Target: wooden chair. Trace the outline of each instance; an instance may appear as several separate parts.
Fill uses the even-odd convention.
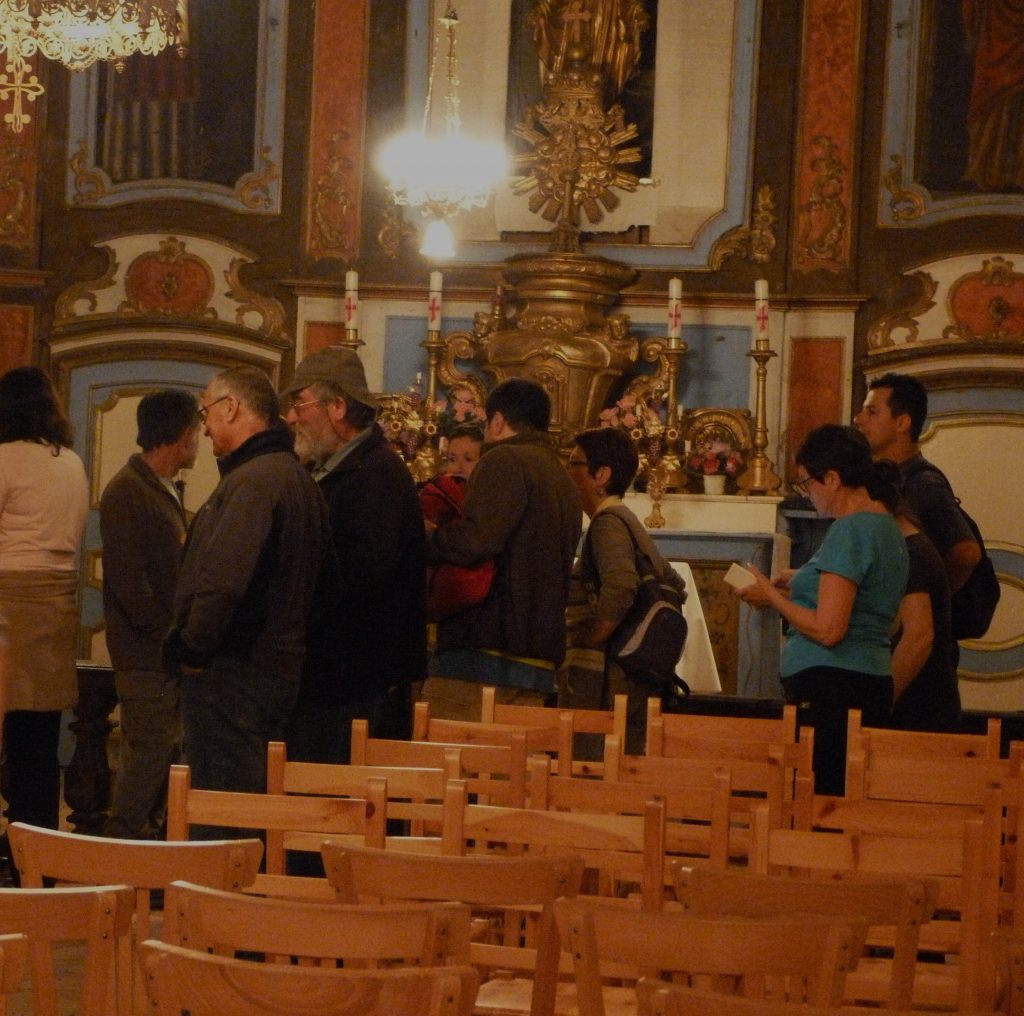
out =
[[[147,986],[156,1016],[179,1016],[185,1009],[193,1016],[409,1016],[471,1016],[478,975],[472,967],[435,967],[381,970],[346,970],[259,963],[196,952],[151,940],[140,947],[147,974]]]
[[[854,1006],[811,1006],[795,1003],[745,998],[702,991],[653,979],[643,978],[637,984],[637,1016],[751,1016],[863,1016],[871,1010]],[[934,1011],[916,1010],[886,1010],[889,1016],[934,1016]],[[989,1012],[975,1012],[969,1016],[996,1016]]]
[[[969,1011],[991,1009],[994,995],[994,971],[991,942],[998,912],[999,846],[998,792],[992,791],[987,808],[964,816],[960,809],[919,804],[832,799],[828,822],[837,832],[773,829],[755,809],[752,866],[758,873],[828,876],[839,872],[934,880],[939,886],[936,913],[943,919],[927,922],[920,929],[919,949],[945,958],[945,962],[917,963],[914,985],[914,1005]],[[850,977],[850,990],[860,997],[883,997],[891,973],[881,964],[868,963]]]
[[[801,728],[797,741],[795,707],[787,706],[783,718],[779,721],[724,717],[701,717],[685,714],[653,715],[648,720],[646,756],[651,757],[680,758],[713,761],[730,766],[770,764],[782,769],[779,819],[782,824],[799,828],[809,828],[811,800],[813,795],[813,729]],[[741,771],[733,771],[734,791],[746,792]],[[765,794],[755,786],[748,789],[759,797]],[[734,733],[728,734],[731,724],[735,724]]]
[[[838,1003],[842,996],[846,973],[856,962],[864,942],[864,924],[809,916],[757,920],[721,917],[698,917],[678,911],[649,912],[624,906],[619,902],[583,897],[555,902],[555,912],[564,947],[573,955],[579,1010],[585,1016],[604,1016],[611,1008],[606,1001],[619,1001],[615,1011],[635,1011],[635,996],[616,990],[606,999],[603,977],[635,981],[642,976],[671,974],[722,991],[737,991],[755,996],[791,998],[821,1005]]]
[[[61,943],[80,942],[85,945],[85,963],[77,1009],[78,1016],[111,1016],[112,1006],[109,1001],[109,989],[116,972],[119,943],[129,935],[133,904],[133,891],[128,886],[107,886],[42,889],[0,889],[0,935],[23,934],[27,937],[31,975],[33,1016],[59,1016],[54,946]],[[131,1008],[118,1011],[119,1016],[130,1016]]]
[[[584,870],[581,858],[569,854],[556,857],[428,856],[352,847],[328,842],[323,845],[324,868],[340,900],[351,902],[380,902],[392,900],[456,900],[486,913],[490,922],[499,913],[502,925],[496,934],[471,942],[470,960],[484,971],[507,971],[521,976],[485,977],[477,998],[478,1013],[528,1012],[534,1016],[554,1016],[560,945],[552,909],[555,898],[576,896]]]
[[[587,869],[593,869],[600,890],[617,896],[638,892],[645,908],[659,909],[664,899],[665,802],[653,794],[648,797],[640,814],[621,814],[614,811],[561,811],[533,808],[519,809],[469,803],[467,788],[463,781],[450,781],[446,793],[442,840],[445,855],[483,854],[505,856],[549,856],[568,852],[581,856]]]
[[[547,724],[534,726],[508,723],[488,723],[431,717],[428,702],[417,702],[414,707],[413,739],[430,742],[467,745],[514,745],[520,737],[525,739],[525,753],[547,753],[554,770],[565,776],[571,775],[574,729],[572,711],[554,711],[559,721],[555,725]]]
[[[619,752],[616,736],[606,740],[605,778],[640,785],[659,793],[712,785],[718,773],[724,773],[730,788],[729,813],[731,824],[728,840],[730,857],[744,863],[749,855],[751,810],[758,801],[766,803],[773,825],[792,825],[794,808],[793,792],[798,793],[802,824],[809,825],[813,796],[812,777],[791,781],[781,756],[773,756],[762,750],[771,746],[755,742],[756,751],[746,758],[740,750],[730,758],[728,753],[709,752],[708,757],[674,757],[624,755]]]
[[[272,742],[268,744],[267,769],[267,792],[273,794],[294,794],[335,797],[366,797],[370,779],[386,779],[388,821],[408,822],[406,832],[417,837],[417,849],[440,852],[440,835],[444,789],[448,779],[461,777],[460,753],[454,749],[444,752],[444,768],[409,767],[405,765],[381,766],[298,762],[288,760],[286,743]],[[268,832],[268,853],[275,855],[281,850],[292,848],[294,837],[276,832]],[[408,836],[402,836],[402,849],[413,849]],[[425,836],[428,823],[434,828],[434,836]]]
[[[1001,757],[1001,719],[993,717],[988,718],[986,734],[945,733],[906,731],[862,726],[861,710],[849,710],[848,719],[848,748],[862,748],[866,751],[895,755],[997,759]]]
[[[427,742],[417,740],[409,741],[369,738],[367,721],[357,719],[352,722],[351,763],[355,765],[426,768],[440,768],[448,772],[457,767],[459,778],[467,781],[470,791],[478,800],[516,807],[526,806],[527,756],[526,734],[518,731],[509,736],[505,744]]]
[[[774,917],[803,913],[866,921],[869,927],[868,944],[873,942],[872,932],[882,930],[893,949],[889,980],[881,1000],[875,994],[855,1000],[875,1003],[882,1001],[891,1009],[909,1008],[912,1003],[914,977],[921,926],[931,919],[936,907],[939,885],[931,879],[902,880],[882,877],[804,878],[702,869],[676,871],[676,894],[685,911],[693,914],[744,917]],[[861,971],[866,961],[862,958],[857,973]],[[854,1001],[848,989],[847,998]]]
[[[368,845],[383,846],[385,842],[387,786],[384,778],[368,780],[366,798],[342,798],[289,794],[259,794],[198,790],[192,788],[189,766],[171,766],[168,791],[167,837],[169,841],[187,841],[191,825],[209,825],[228,828],[258,829],[268,833],[288,834],[290,848],[318,852],[322,842],[330,836],[357,836]],[[249,891],[261,894],[328,900],[334,899],[325,879],[286,875],[283,836],[273,840],[275,850],[266,852],[266,873],[257,875]]]
[[[571,713],[571,728],[573,739],[573,747],[570,753],[571,775],[600,775],[604,763],[576,758],[580,735],[593,741],[595,737],[618,736],[620,746],[625,743],[627,716],[627,696],[615,695],[613,710],[565,709],[496,703],[496,689],[492,686],[484,686],[482,690],[481,722],[515,725],[525,727],[547,727],[560,734],[564,742],[565,732],[563,714]],[[558,775],[565,775],[564,764]]]
[[[24,888],[43,888],[45,878],[78,885],[102,885],[112,881],[130,886],[134,891],[134,911],[131,934],[119,940],[118,1003],[122,1012],[131,1012],[132,999],[144,1000],[143,986],[135,977],[135,944],[152,936],[151,893],[165,888],[178,878],[219,889],[239,891],[255,881],[263,851],[263,844],[257,839],[176,843],[101,838],[51,830],[15,822],[7,828],[12,852]]]
[[[710,764],[687,764],[687,778],[663,782],[617,781],[610,778],[618,760],[615,743],[618,737],[608,736],[608,750],[614,758],[602,780],[554,776],[542,757],[531,759],[530,807],[564,812],[643,816],[648,799],[656,795],[663,801],[665,817],[665,842],[664,846],[665,884],[671,885],[671,863],[705,864],[724,869],[729,862],[732,827],[730,805],[732,799],[728,768]],[[600,895],[612,895],[612,887],[607,881],[597,890]]]
[[[470,909],[455,903],[411,903],[381,906],[295,901],[230,893],[176,881],[167,891],[163,941],[197,951],[233,955],[238,952],[261,953],[280,959],[329,966],[354,964],[366,967],[455,965],[469,963]]]

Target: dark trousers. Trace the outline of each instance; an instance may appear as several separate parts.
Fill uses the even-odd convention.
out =
[[[4,792],[8,803],[7,819],[52,829],[58,829],[60,796],[60,773],[58,752],[62,711],[42,711],[16,710],[5,714],[3,726],[3,738],[6,760]]]
[[[801,722],[814,728],[813,764],[815,777],[815,793],[840,796],[844,793],[847,738],[847,716],[850,709],[861,709],[864,726],[884,726],[889,719],[893,693],[891,676],[866,674],[833,667],[812,667],[785,678],[783,682],[786,700],[805,707]]]

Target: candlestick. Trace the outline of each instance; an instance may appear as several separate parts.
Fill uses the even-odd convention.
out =
[[[346,271],[345,280],[345,326],[347,330],[358,330],[358,275],[356,271]]]
[[[757,279],[755,283],[755,349],[762,350],[770,348],[768,325],[769,320],[768,307],[768,282],[764,279]]]
[[[674,349],[678,346],[681,334],[681,324],[682,312],[681,308],[682,286],[682,280],[678,278],[672,278],[669,284],[668,317],[668,328],[667,333],[670,347]]]
[[[442,273],[438,271],[432,271],[430,275],[428,309],[428,331],[436,332],[440,331],[441,325],[442,295]]]

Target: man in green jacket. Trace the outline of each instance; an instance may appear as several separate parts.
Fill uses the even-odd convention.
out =
[[[541,705],[555,692],[555,672],[565,653],[565,612],[571,568],[581,532],[581,512],[576,491],[547,434],[551,410],[548,393],[536,382],[512,378],[499,384],[487,398],[484,452],[469,481],[462,520],[433,530],[429,536],[428,561],[472,565],[492,558],[497,566],[490,591],[482,602],[439,623],[436,649],[423,691],[434,716],[469,719],[480,718],[480,687],[486,683],[498,686],[498,701]]]

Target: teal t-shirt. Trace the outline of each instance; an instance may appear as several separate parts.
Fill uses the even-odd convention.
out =
[[[813,609],[817,608],[820,577],[823,572],[841,575],[858,585],[846,635],[837,645],[828,648],[791,629],[782,656],[781,675],[785,678],[813,666],[829,666],[867,674],[886,675],[891,673],[890,633],[893,620],[905,591],[909,567],[906,543],[894,519],[888,514],[859,512],[835,520],[829,528],[822,544],[809,561],[794,574],[790,586],[792,602]]]

